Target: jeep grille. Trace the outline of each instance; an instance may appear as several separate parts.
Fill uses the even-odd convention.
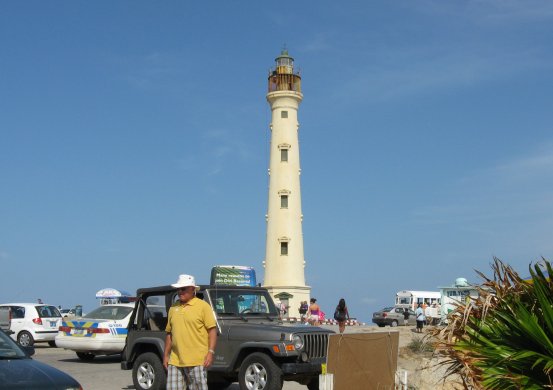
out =
[[[302,334],[304,341],[305,345],[304,350],[307,354],[310,359],[315,358],[322,358],[326,357],[326,354],[328,342],[328,334],[324,333],[310,333],[306,334]]]

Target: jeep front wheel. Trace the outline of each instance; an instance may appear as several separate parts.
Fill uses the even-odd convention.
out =
[[[140,354],[133,365],[133,382],[136,389],[151,390],[160,390],[165,388],[166,384],[166,374],[162,363],[157,355],[151,352]]]
[[[319,390],[319,379],[320,378],[316,377],[312,379],[307,385],[308,390]]]
[[[283,382],[281,370],[269,356],[263,353],[256,352],[246,357],[240,366],[239,379],[240,390],[281,390]]]

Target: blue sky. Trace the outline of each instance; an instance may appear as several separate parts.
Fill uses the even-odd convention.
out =
[[[339,298],[345,297],[353,317],[369,322],[373,311],[392,303],[396,291],[404,289],[433,290],[461,276],[478,283],[476,269],[488,274],[495,255],[527,276],[529,263],[553,255],[553,3],[549,1],[489,1],[433,1],[257,2],[33,1],[0,3],[0,285],[0,301],[43,301],[68,307],[82,303],[86,312],[95,307],[94,292],[107,286],[127,290],[175,282],[178,273],[191,273],[202,283],[208,282],[211,266],[218,264],[253,265],[262,280],[267,206],[270,110],[265,100],[267,73],[285,43],[302,74],[304,99],[299,112],[306,279],[325,312],[331,313]]]

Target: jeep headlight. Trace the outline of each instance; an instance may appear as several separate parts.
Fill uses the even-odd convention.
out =
[[[303,348],[304,344],[304,342],[302,338],[298,335],[294,335],[292,339],[294,347],[296,350],[300,350]]]

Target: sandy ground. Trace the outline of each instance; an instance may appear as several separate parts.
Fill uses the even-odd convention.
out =
[[[415,338],[428,337],[429,328],[425,328],[422,334],[415,333],[413,326],[405,327],[401,326],[394,328],[387,327],[381,328],[374,326],[348,326],[345,333],[354,333],[399,331],[399,347],[397,375],[404,381],[406,372],[407,386],[398,387],[403,390],[420,390],[433,389],[452,390],[463,389],[456,381],[457,378],[449,377],[444,382],[446,368],[437,364],[441,361],[440,356],[432,352],[422,353],[414,353],[408,346]],[[324,325],[323,327],[339,332],[337,326],[328,325]]]

